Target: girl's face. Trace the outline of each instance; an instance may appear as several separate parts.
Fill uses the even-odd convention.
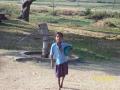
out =
[[[56,42],[58,43],[62,42],[62,38],[58,33],[55,38]]]

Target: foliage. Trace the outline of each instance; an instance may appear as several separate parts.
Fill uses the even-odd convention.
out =
[[[17,13],[18,15],[20,11],[18,6],[14,4],[4,4],[0,3],[0,13],[3,13],[13,17],[16,16],[17,16]]]
[[[92,12],[92,14],[88,15],[88,17],[87,18],[96,20],[100,20],[106,18],[120,18],[120,13],[118,12],[114,12],[100,11],[94,11],[96,12]]]
[[[89,15],[93,14],[92,13],[91,9],[89,8],[87,9],[86,9],[84,13],[85,13],[86,16]]]

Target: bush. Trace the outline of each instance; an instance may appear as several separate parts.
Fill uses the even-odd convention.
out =
[[[80,16],[86,16],[86,15],[84,11],[81,11],[77,14]]]
[[[90,10],[89,8],[85,10],[85,15],[91,15],[92,13],[91,8]]]
[[[77,12],[72,10],[64,10],[63,13],[63,15],[67,15],[72,16],[70,15],[74,16],[72,15],[77,15]]]
[[[84,11],[80,11],[79,10],[78,15],[83,16],[87,16],[92,14],[91,8],[90,10],[89,8]]]
[[[96,20],[100,20],[106,18],[120,18],[120,13],[116,12],[110,12],[103,11],[99,12],[92,12],[92,14],[88,15],[87,18]]]
[[[50,15],[57,16],[58,14],[56,10],[55,11],[51,11],[50,9],[49,13]]]
[[[108,16],[106,12],[95,12],[88,16],[89,19],[100,20],[107,17]]]
[[[119,12],[115,12],[110,14],[112,18],[120,18],[120,13]]]
[[[62,15],[71,16],[78,15],[78,11],[70,10],[55,10],[53,14],[52,10],[50,13],[52,15],[59,16],[57,15]]]
[[[10,16],[17,16],[18,13],[19,15],[20,10],[19,9],[16,5],[12,4],[0,4],[0,12],[6,14]]]
[[[39,9],[31,9],[31,11],[29,12],[34,13],[47,13],[48,11],[49,10],[45,8],[41,8]]]
[[[105,24],[105,26],[112,27],[117,27],[115,24],[110,21],[106,21]]]

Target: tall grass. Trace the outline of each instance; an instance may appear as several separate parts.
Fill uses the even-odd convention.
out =
[[[73,17],[75,18],[70,17],[68,18],[61,16],[54,16],[48,13],[49,14],[45,14],[41,13],[39,14],[40,13],[36,14],[32,14],[31,17],[31,21],[36,22],[43,22],[56,24],[60,25],[69,26],[73,27],[71,26],[76,27],[85,26],[90,24],[94,21],[92,20],[86,19],[82,19],[78,17]]]
[[[100,11],[95,11],[90,14],[88,14],[88,18],[92,19],[99,20],[106,18],[120,18],[120,13],[118,12],[114,12]],[[86,10],[86,12],[87,12],[87,11]]]
[[[18,6],[14,4],[10,3],[4,4],[6,3],[0,3],[0,13],[3,13],[8,15],[12,17],[13,17],[17,16],[20,12],[20,10]]]

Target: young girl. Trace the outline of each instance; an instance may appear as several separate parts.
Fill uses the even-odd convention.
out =
[[[68,44],[63,42],[63,34],[61,32],[57,32],[55,38],[56,42],[52,44],[50,52],[51,62],[52,69],[54,66],[54,58],[56,62],[56,68],[55,72],[56,70],[56,75],[58,79],[59,90],[61,90],[62,86],[63,88],[63,82],[66,74],[67,76],[68,72],[68,65],[67,56],[65,55],[64,48],[68,46],[70,47],[71,45]]]

